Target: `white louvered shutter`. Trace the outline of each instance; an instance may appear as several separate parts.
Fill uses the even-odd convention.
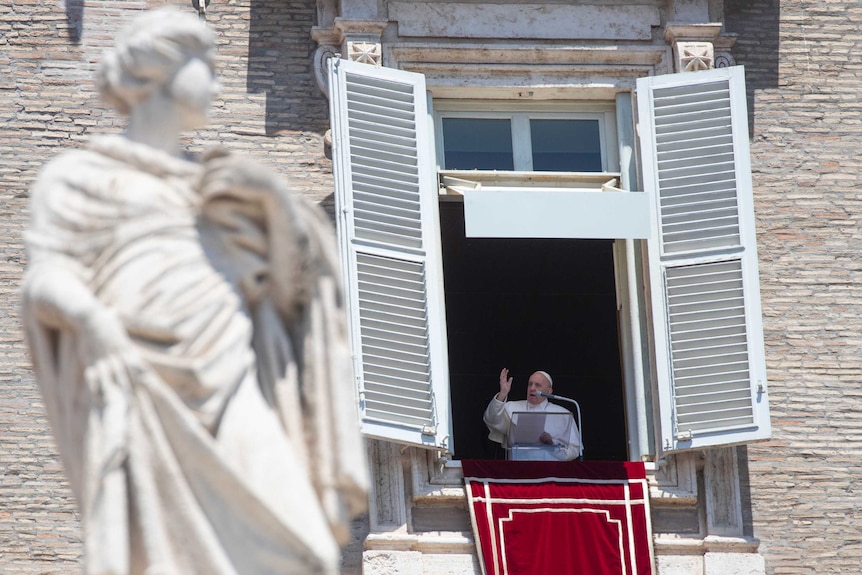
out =
[[[368,436],[451,451],[447,360],[438,205],[432,142],[423,75],[342,60],[332,60],[329,79],[338,234],[344,272],[363,432]]]
[[[658,385],[661,451],[672,451],[742,443],[770,437],[770,432],[750,167],[744,73],[742,66],[638,79],[637,88],[644,187],[651,196],[652,235],[649,244],[650,277]]]

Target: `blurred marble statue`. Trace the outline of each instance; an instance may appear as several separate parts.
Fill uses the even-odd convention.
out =
[[[124,135],[95,139],[86,149],[64,153],[46,165],[32,189],[31,222],[27,238],[30,259],[22,294],[27,341],[63,462],[81,510],[86,574],[276,574],[337,573],[350,518],[365,509],[368,479],[357,419],[335,244],[329,221],[319,208],[288,192],[286,185],[268,169],[218,148],[196,160],[179,152],[179,132],[202,127],[218,85],[213,76],[214,36],[192,15],[165,10],[143,14],[122,32],[101,65],[97,83],[105,100],[130,118]]]

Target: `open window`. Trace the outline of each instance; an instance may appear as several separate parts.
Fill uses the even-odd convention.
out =
[[[567,116],[554,110],[469,110],[440,107],[435,119],[428,112],[422,75],[338,60],[331,67],[330,84],[336,202],[363,430],[370,436],[453,451],[458,458],[482,456],[481,413],[490,397],[502,357],[524,382],[533,369],[546,369],[555,375],[555,393],[575,396],[583,405],[586,457],[593,459],[626,458],[626,416],[622,389],[629,325],[620,319],[621,300],[638,296],[620,288],[620,257],[635,257],[618,248],[620,239],[647,242],[651,305],[653,350],[647,381],[656,398],[660,434],[655,448],[666,451],[760,439],[769,435],[754,245],[750,181],[746,188],[747,150],[744,102],[735,96],[740,81],[727,72],[674,75],[675,83],[638,84],[646,193],[622,192],[613,181],[616,159],[601,139],[608,136],[607,110],[581,110]],[[706,114],[731,133],[722,173],[714,171],[713,147],[692,156],[692,139],[713,136],[696,131],[698,114]],[[736,173],[736,184],[721,193],[723,202],[735,203],[739,241],[722,242],[697,235],[730,217],[713,194],[726,170]],[[531,213],[540,214],[526,230],[510,236],[502,232]],[[726,105],[716,112],[712,95],[716,83],[725,86]],[[690,131],[666,129],[679,111]],[[471,218],[492,230],[468,235]],[[440,192],[463,196],[463,202],[438,202]],[[573,165],[599,169],[561,172],[556,169]],[[560,134],[579,133],[577,147]],[[733,353],[726,365],[716,360],[725,350]],[[434,159],[435,145],[444,168],[439,174]],[[701,204],[684,199],[690,193],[706,199]],[[460,430],[473,418],[481,428]],[[679,177],[679,187],[668,187],[667,181]],[[599,140],[599,150],[581,144]],[[714,345],[704,357],[697,350]],[[592,376],[584,368],[601,366]],[[532,307],[521,303],[529,293]],[[557,141],[556,151],[543,144]],[[668,209],[669,197],[680,201]]]
[[[618,190],[619,181],[614,102],[535,102],[435,100],[434,114],[441,197],[440,207],[453,427],[457,458],[500,457],[499,446],[489,441],[481,415],[496,390],[497,373],[505,365],[515,379],[511,398],[522,397],[529,374],[540,368],[554,375],[554,393],[577,399],[585,408],[582,412],[586,458],[626,460],[627,448],[615,265],[615,240],[637,229],[647,238],[647,207],[643,193],[633,197]],[[626,225],[626,219],[639,220],[639,225]]]

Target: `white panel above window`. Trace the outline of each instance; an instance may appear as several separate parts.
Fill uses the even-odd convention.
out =
[[[750,169],[744,75],[742,67],[736,67],[639,79],[637,89],[645,192],[649,194],[653,232],[649,243],[650,275],[659,399],[660,450],[671,451],[747,442],[771,437],[768,405]]]
[[[632,239],[648,239],[650,232],[649,197],[641,192],[629,192],[618,189],[620,173],[594,172],[499,172],[448,170],[439,172],[441,192],[447,199],[463,199],[466,237],[505,238]]]
[[[369,436],[422,446],[451,450],[448,384],[437,190],[423,76],[416,74],[335,59],[330,68],[331,117],[333,136],[333,169],[336,185],[337,224],[344,272],[362,428]]]
[[[649,207],[647,195],[639,192],[575,190],[555,189],[498,188],[469,191],[464,194],[465,225],[466,237],[613,239],[625,239],[630,238],[645,239],[649,237]]]

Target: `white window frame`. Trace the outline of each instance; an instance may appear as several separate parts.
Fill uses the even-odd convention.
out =
[[[533,166],[531,133],[529,123],[531,119],[544,120],[598,120],[602,168],[600,172],[613,172],[618,171],[608,167],[618,165],[614,103],[602,102],[537,102],[533,103],[498,100],[470,100],[448,99],[434,101],[435,143],[439,168],[443,170],[447,169],[443,164],[445,156],[442,124],[444,118],[495,119],[508,119],[511,123],[514,164],[514,172],[533,172]]]
[[[524,102],[491,100],[457,100],[434,101],[435,135],[438,164],[443,162],[445,146],[442,127],[443,120],[449,118],[490,119],[509,119],[512,123],[513,152],[515,156],[514,171],[496,170],[450,170],[442,167],[440,171],[441,194],[446,194],[444,199],[465,202],[466,237],[545,238],[646,239],[649,234],[648,205],[643,194],[620,194],[620,172],[610,169],[619,166],[619,143],[615,103],[606,101],[563,101]],[[585,119],[598,122],[602,170],[593,172],[566,172],[532,171],[532,145],[529,122],[534,119],[570,120]]]
[[[637,270],[638,251],[631,240],[617,241],[617,268],[620,304],[628,310],[628,328],[639,333],[650,311],[654,333],[652,340],[656,359],[644,362],[655,368],[655,381],[644,389],[646,395],[657,389],[659,397],[656,416],[661,431],[652,454],[739,443],[768,438],[770,434],[764,363],[756,266],[748,153],[744,85],[740,80],[742,72],[739,68],[730,74],[734,94],[731,111],[734,125],[734,154],[740,157],[736,165],[738,180],[742,185],[739,190],[740,223],[745,239],[744,247],[747,275],[745,301],[747,319],[746,327],[751,346],[751,370],[757,376],[752,391],[757,410],[757,425],[752,429],[710,433],[709,437],[688,437],[678,434],[672,439],[675,415],[672,402],[667,401],[673,393],[673,380],[664,364],[669,352],[666,340],[669,332],[658,292],[664,289],[662,270],[667,263],[655,259],[663,255],[655,234],[648,242],[650,289],[653,298],[651,310],[641,304]],[[340,212],[350,211],[349,190],[337,190],[350,185],[350,154],[340,146],[349,133],[343,130],[343,111],[337,107],[339,79],[330,76],[330,84],[333,95],[333,169],[336,175],[337,207]],[[660,185],[654,185],[657,177],[649,141],[653,132],[647,100],[652,78],[638,83],[639,134],[644,155],[643,165],[645,189],[655,206],[660,198]],[[436,343],[445,358],[445,315],[442,302],[442,275],[428,285],[429,297],[436,302],[429,311],[429,330],[438,332]],[[345,62],[342,67],[371,74],[382,74],[412,82],[424,89],[424,80],[421,75]],[[713,81],[717,77],[727,78],[728,72],[710,71],[697,74],[670,75],[658,80],[657,85],[676,82],[681,84]],[[441,442],[439,427],[436,442],[412,441],[396,433],[388,433],[383,425],[374,436],[429,447],[451,449],[451,438]],[[448,416],[448,370],[443,366],[432,374],[433,389],[437,392],[436,405],[443,403],[439,396],[444,393]],[[630,365],[625,372],[642,370],[638,364],[640,347],[634,338],[623,353]],[[349,236],[350,224],[339,219],[339,231],[343,250],[349,251],[356,242]],[[435,144],[428,139],[430,132],[416,141],[419,154],[427,159]],[[435,269],[440,265],[439,247],[429,247],[428,263]],[[435,217],[424,215],[423,221],[435,226],[437,193],[423,192],[433,194],[433,207],[422,201]],[[346,292],[355,291],[349,264],[346,276]],[[417,87],[416,106],[425,114],[425,103]],[[651,212],[655,228],[660,228],[662,222],[654,207]],[[624,166],[623,176],[633,188],[632,179]],[[620,141],[620,155],[628,158],[629,154],[622,149],[627,143]],[[487,106],[488,102],[476,101],[472,106]],[[649,413],[637,414],[643,419],[649,419]],[[353,323],[354,335],[360,329]],[[428,117],[428,128],[434,124]],[[439,109],[442,102],[434,102]],[[361,404],[362,384],[359,388]],[[433,239],[433,232],[426,237]],[[446,426],[452,419],[446,418]]]

